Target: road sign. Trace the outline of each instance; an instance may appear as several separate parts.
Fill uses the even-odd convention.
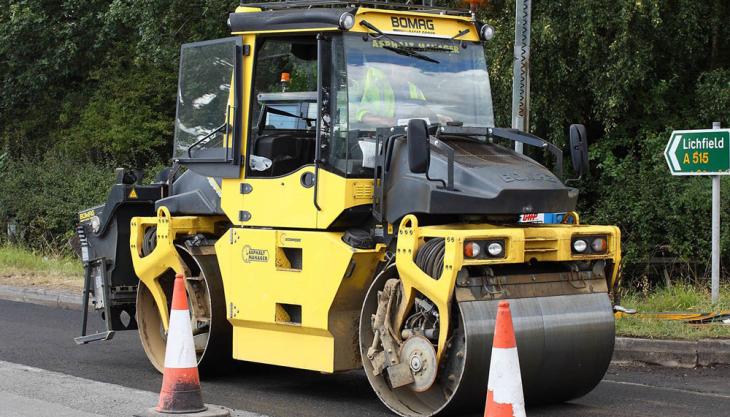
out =
[[[688,130],[674,131],[665,149],[664,155],[672,175],[730,175],[730,129],[708,130]]]
[[[712,175],[712,222],[711,297],[713,305],[719,301],[720,249],[720,175],[730,175],[730,129],[721,129],[720,122],[713,122],[712,130],[691,130],[673,131],[664,151],[664,155],[672,175]]]

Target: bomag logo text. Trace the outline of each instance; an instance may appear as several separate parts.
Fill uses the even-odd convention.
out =
[[[79,221],[82,222],[90,219],[95,215],[95,211],[93,209],[80,213],[79,216]]]
[[[547,182],[556,182],[556,178],[550,175],[545,174],[540,172],[523,172],[513,171],[500,175],[500,177],[504,182],[508,183],[515,182],[531,181],[540,182],[538,181]]]
[[[433,19],[400,17],[393,16],[391,19],[391,23],[394,31],[400,29],[410,31],[434,31],[435,29],[434,23]]]

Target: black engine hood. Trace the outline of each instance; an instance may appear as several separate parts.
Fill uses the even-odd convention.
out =
[[[491,143],[480,143],[457,139],[443,141],[454,149],[454,190],[447,190],[441,182],[429,181],[425,175],[411,173],[408,167],[408,152],[405,138],[398,138],[394,142],[384,188],[384,216],[390,224],[410,213],[435,214],[493,215],[574,211],[579,190],[564,185],[552,172],[532,159],[505,147]],[[447,153],[432,144],[429,178],[446,180],[448,171]]]

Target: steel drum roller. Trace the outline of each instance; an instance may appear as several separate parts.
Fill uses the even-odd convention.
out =
[[[515,328],[525,398],[528,403],[556,403],[579,397],[588,393],[598,384],[605,374],[613,353],[615,333],[614,319],[609,298],[605,293],[599,293],[509,300]],[[498,301],[459,302],[466,331],[466,354],[465,369],[458,391],[465,394],[464,401],[476,396],[481,404],[486,390],[493,334]]]
[[[603,378],[613,353],[615,330],[611,304],[606,293],[513,299],[509,300],[513,316],[526,401],[530,403],[560,402],[579,397],[591,391]],[[460,413],[483,409],[487,387],[491,349],[498,300],[459,302],[455,309],[459,311],[459,324],[451,323],[454,329],[436,381],[427,392],[415,392],[407,387],[391,389],[383,375],[375,375],[365,356],[363,362],[367,377],[381,400],[388,408],[403,416],[424,416]],[[376,305],[374,292],[382,288],[383,281],[378,278],[371,288],[363,307],[362,318],[369,318]],[[364,319],[361,323],[361,348],[372,340],[372,332]]]

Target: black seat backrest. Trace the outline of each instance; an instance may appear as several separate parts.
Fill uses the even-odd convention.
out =
[[[256,174],[263,176],[280,176],[292,172],[305,165],[313,163],[314,157],[314,138],[310,135],[298,133],[278,133],[259,137],[256,141],[254,148],[254,155],[265,157],[272,161],[272,166],[268,170]]]

